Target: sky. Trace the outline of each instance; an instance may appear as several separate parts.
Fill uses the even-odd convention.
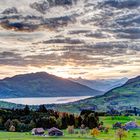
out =
[[[0,79],[12,76],[19,74],[43,71],[62,77],[67,78],[71,77],[76,78],[81,77],[87,79],[108,79],[126,77],[131,77],[139,75],[140,65],[140,14],[139,16],[140,8],[140,2],[137,0],[91,0],[63,0],[61,3],[56,0],[56,3],[45,0],[1,0],[0,3]]]

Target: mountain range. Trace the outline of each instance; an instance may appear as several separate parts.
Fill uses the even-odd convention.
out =
[[[35,73],[19,75],[10,78],[6,78],[2,80],[0,80],[0,98],[10,98],[29,97],[58,97],[77,96],[93,96],[102,94],[102,92],[92,89],[84,85],[82,85],[78,83],[52,75],[44,72],[37,72],[39,73]]]
[[[47,88],[43,92],[44,96],[56,96],[61,94],[64,96],[76,96],[81,96],[85,95],[85,92],[90,95],[92,94],[97,95],[97,96],[82,100],[70,103],[64,104],[58,104],[46,105],[47,108],[49,108],[61,111],[78,112],[82,110],[83,109],[91,109],[101,111],[106,111],[112,108],[119,110],[129,109],[135,107],[140,108],[140,101],[139,103],[140,95],[140,76],[130,79],[123,85],[119,87],[117,87],[109,91],[103,95],[100,95],[101,93],[88,87],[75,82],[48,74],[48,73],[41,72],[39,73],[34,73],[22,75],[18,75],[11,78],[6,78],[2,80],[0,80],[0,97],[10,98],[13,97],[29,97],[32,95],[33,97],[42,96],[42,93],[40,84]],[[10,103],[3,102],[1,101],[0,103],[0,107],[23,107],[23,105],[18,105]],[[64,89],[66,90],[64,93]],[[38,92],[40,90],[41,92]],[[16,90],[18,89],[19,91]]]
[[[120,87],[115,88],[109,91],[103,95],[79,101],[76,102],[63,105],[64,104],[57,106],[53,105],[54,110],[55,109],[58,109],[62,111],[64,111],[68,110],[72,112],[78,112],[83,109],[91,109],[101,111],[106,111],[112,108],[119,110],[123,110],[128,109],[135,107],[140,108],[140,76],[133,78],[128,80],[125,84]]]
[[[106,92],[114,88],[119,87],[125,84],[128,80],[128,78],[114,79],[106,79],[88,80],[80,78],[74,79],[70,78],[70,80],[74,81],[83,85],[85,85],[93,89],[101,91],[105,93]]]
[[[88,80],[80,78],[76,79],[71,79],[73,78],[67,79],[62,78],[43,72],[36,72],[38,73],[34,73],[19,75],[17,75],[13,77],[0,80],[0,97],[3,98],[10,98],[29,97],[58,97],[77,96],[95,96],[104,94],[107,90],[123,85],[127,80],[127,78],[118,79],[102,80]]]
[[[0,36],[1,40],[0,53],[0,65],[8,66],[8,65],[23,67],[28,65],[32,67],[37,66],[38,69],[42,66],[53,68],[55,66],[61,67],[67,65],[68,61],[72,66],[70,70],[74,70],[74,74],[80,74],[78,69],[82,67],[82,74],[88,75],[88,70],[92,71],[93,75],[103,69],[104,74],[104,68],[112,76],[116,72],[120,75],[128,75],[131,70],[133,75],[139,72],[140,40],[140,1],[138,0],[17,0],[0,0],[0,30],[1,28]],[[85,107],[92,107],[101,110],[106,110],[110,107],[115,107],[121,109],[130,106],[140,106],[139,104],[140,82],[139,77],[132,79],[125,83],[126,78],[118,83],[111,84],[103,81],[89,81],[84,79],[80,80],[72,80],[72,81],[54,76],[46,73],[38,73],[34,74],[20,75],[10,78],[6,78],[0,81],[0,98],[25,97],[37,97],[74,96],[83,96],[88,95],[93,96],[102,94],[107,91],[109,91],[104,95],[65,105],[54,106],[54,108],[64,109],[67,111],[71,109],[77,111]],[[21,70],[16,67],[16,72]],[[9,74],[4,71],[4,75]],[[111,71],[112,68],[116,68],[115,70]],[[64,72],[68,72],[67,68]],[[101,82],[102,86],[98,86]]]

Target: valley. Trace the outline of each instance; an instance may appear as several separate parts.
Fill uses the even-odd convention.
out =
[[[120,110],[118,111],[129,110],[133,110],[134,107],[138,108],[139,111],[140,107],[140,103],[139,101],[140,93],[140,76],[133,78],[129,80],[123,85],[120,87],[115,88],[109,91],[103,95],[94,97],[92,98],[87,99],[64,105],[60,105],[56,107],[56,108],[64,111],[68,110],[72,112],[74,112],[72,111],[78,112],[83,109],[91,109],[101,111],[106,111],[111,109]],[[54,107],[55,108],[55,104]]]
[[[140,0],[0,0],[0,140],[140,140],[140,48]]]

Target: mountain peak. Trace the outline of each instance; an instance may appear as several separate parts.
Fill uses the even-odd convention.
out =
[[[25,97],[57,97],[76,96],[94,96],[102,93],[100,92],[92,89],[84,85],[82,85],[78,83],[52,75],[45,72],[39,72],[35,73],[25,74],[15,76],[10,78],[6,78],[2,80],[0,80],[0,97],[3,98]]]
[[[27,80],[27,79],[31,79],[42,78],[49,76],[53,76],[52,75],[46,72],[37,72],[35,73],[30,73],[18,75],[16,75],[12,77],[8,77],[3,79],[4,80],[11,80],[16,79],[14,80],[19,80],[23,78]]]

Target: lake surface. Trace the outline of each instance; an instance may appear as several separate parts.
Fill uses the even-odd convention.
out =
[[[74,97],[48,97],[32,98],[14,98],[4,99],[0,99],[0,101],[4,101],[18,104],[30,105],[34,105],[49,104],[62,104],[72,102],[78,101],[84,99],[90,98],[92,96],[78,96]]]

